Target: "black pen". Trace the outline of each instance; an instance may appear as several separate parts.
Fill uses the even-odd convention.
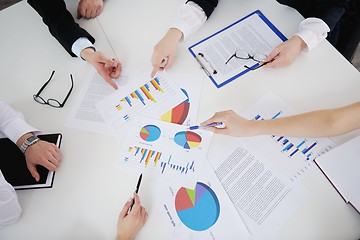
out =
[[[136,187],[135,192],[137,195],[140,187],[140,186],[142,178],[142,174],[140,174]],[[134,198],[130,207],[129,211],[131,211],[132,208],[135,202]]]

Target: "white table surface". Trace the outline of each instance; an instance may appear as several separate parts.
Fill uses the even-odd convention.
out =
[[[47,189],[17,191],[23,214],[18,222],[0,231],[0,239],[8,240],[25,239],[114,239],[118,213],[134,189],[138,176],[132,172],[113,168],[113,160],[117,153],[118,144],[113,137],[64,127],[65,120],[90,69],[90,65],[70,56],[50,34],[38,15],[26,2],[22,1],[0,12],[0,27],[1,31],[0,46],[0,66],[1,80],[0,97],[17,109],[23,112],[28,122],[45,132],[61,132],[63,136],[62,148],[64,159],[56,174],[53,188]],[[219,89],[205,76],[198,117],[199,122],[208,118],[216,111],[232,109],[240,113],[267,92],[272,91],[299,112],[345,105],[360,100],[360,73],[326,41],[309,53],[301,55],[291,66],[279,69],[262,69],[249,73]],[[78,20],[96,39],[96,47],[113,57],[113,49],[125,68],[132,69],[141,73],[151,69],[150,61],[153,47],[170,25],[182,0],[132,1],[106,0],[102,15],[94,20]],[[308,198],[282,228],[277,239],[360,239],[360,215],[347,205],[319,171],[312,171],[303,181],[310,193]],[[187,47],[255,10],[259,8],[288,39],[297,29],[302,17],[293,9],[279,5],[273,0],[223,0],[203,28],[179,45],[176,61],[168,74],[185,73],[203,73],[188,51]],[[151,179],[144,178],[141,187],[141,199],[149,214],[148,221],[136,239],[169,239],[169,234],[151,196]],[[75,87],[64,109],[56,109],[33,102],[32,96],[48,78],[52,70],[56,70],[55,77],[46,90],[49,97],[62,98],[70,86],[69,73],[74,75]],[[332,139],[340,144],[360,133],[357,131]],[[68,0],[68,8],[75,16],[77,1]],[[221,144],[224,138],[216,135],[213,139]],[[107,38],[101,28],[99,22],[105,31]]]

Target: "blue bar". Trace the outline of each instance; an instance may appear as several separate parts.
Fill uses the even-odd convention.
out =
[[[278,138],[277,141],[279,141],[284,137],[282,136]]]
[[[256,115],[254,119],[257,120],[260,118],[260,115]]]
[[[289,140],[288,139],[284,139],[283,144],[284,146]]]
[[[138,147],[135,153],[135,157],[140,150],[140,148]]]
[[[307,140],[303,140],[299,145],[298,144],[296,148],[300,148],[306,141]]]
[[[162,167],[162,169],[161,173],[165,173],[164,172],[166,166],[166,163],[164,162],[162,162],[160,167]]]
[[[149,92],[150,90],[149,85],[147,83],[145,84],[144,85]]]
[[[309,160],[311,155],[311,153],[306,156],[307,160]]]
[[[283,152],[288,150],[294,145],[291,143],[287,145],[282,151]]]
[[[157,83],[159,86],[160,84],[160,82],[156,76],[154,79]]]
[[[146,105],[144,101],[144,99],[141,95],[141,93],[137,90],[135,90],[135,92],[138,97],[143,104],[144,105]]]
[[[298,152],[299,149],[297,149],[291,153],[290,156],[291,157],[297,152]]]
[[[305,154],[314,147],[317,143],[316,141],[315,143],[314,143],[308,148],[303,150],[303,154]]]
[[[272,117],[272,119],[274,119],[278,117],[282,112],[283,111],[279,111],[277,114]]]
[[[130,106],[132,106],[130,99],[126,96],[125,99],[129,105]]]
[[[144,153],[140,161],[140,164],[142,162],[148,151],[148,149],[145,149]]]

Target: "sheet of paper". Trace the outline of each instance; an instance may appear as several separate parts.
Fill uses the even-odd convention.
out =
[[[211,74],[212,79],[218,87],[227,82],[232,80],[249,71],[249,70],[243,66],[254,66],[259,63],[251,59],[239,59],[234,57],[226,64],[227,60],[238,50],[242,50],[253,56],[256,54],[268,55],[274,48],[283,42],[279,35],[272,30],[259,16],[259,14],[253,14],[248,17],[233,24],[193,46],[189,48],[198,58],[206,69],[211,73],[216,69],[217,74]]]
[[[258,151],[260,151],[265,155],[270,157],[266,158],[271,164],[284,171],[284,173],[288,175],[291,181],[300,181],[314,166],[313,160],[322,154],[332,149],[336,146],[329,138],[292,138],[284,136],[259,136],[246,139],[248,142],[258,147]],[[297,113],[282,100],[274,94],[270,92],[260,99],[246,110],[241,115],[248,119],[254,119],[260,121],[263,119],[273,119],[295,114]]]
[[[233,143],[219,150],[217,154],[209,156],[209,160],[216,174],[239,213],[242,217],[251,234],[255,236],[259,239],[276,239],[276,235],[279,230],[305,199],[307,192],[303,185],[293,183],[277,169],[265,162],[266,156],[258,154],[257,147],[247,142],[245,138],[234,139]]]
[[[136,117],[141,115],[158,119],[167,110],[172,108],[185,101],[187,97],[173,79],[164,71],[160,71],[154,78],[150,79],[150,73],[145,73],[133,81],[140,84],[130,90],[126,89],[119,89],[96,104],[97,108],[108,125],[116,137],[120,140],[123,136],[125,132],[124,129],[125,124],[129,122]]]
[[[347,202],[360,197],[360,187],[355,183],[360,183],[360,176],[359,172],[360,168],[360,136],[358,136],[332,150],[316,159],[316,162],[327,177],[337,189]]]
[[[213,133],[208,131],[203,130],[189,131],[186,126],[166,122],[150,118],[142,117],[137,117],[127,129],[127,135],[122,144],[118,158],[115,162],[115,167],[130,167],[149,176],[156,177],[160,175],[181,176],[194,174],[201,166],[203,161],[205,161],[206,155],[212,139]]]
[[[115,91],[93,68],[89,73],[87,78],[82,85],[81,89],[76,100],[66,120],[65,125],[67,127],[103,134],[111,135],[111,129],[107,125],[105,121],[96,107],[95,104],[111,94]],[[120,88],[122,88],[129,83],[129,77],[128,73],[122,72],[121,76],[117,79],[113,79]]]
[[[178,240],[203,239],[221,240],[228,239],[249,239],[250,235],[244,223],[216,176],[213,170],[206,159],[202,159],[204,163],[195,176],[186,179],[174,178],[158,178],[154,190],[154,199],[160,212],[163,216],[166,223],[164,226],[169,228],[172,235],[171,239]]]

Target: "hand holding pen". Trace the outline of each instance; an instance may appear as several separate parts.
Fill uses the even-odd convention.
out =
[[[188,127],[188,130],[205,129],[210,128],[210,127],[223,128],[225,127],[225,124],[222,122],[211,122],[213,123],[206,124],[196,125]]]
[[[135,194],[139,194],[138,193],[142,179],[142,174],[140,174],[136,187],[135,192]],[[135,202],[135,197],[134,197],[131,205],[129,209],[129,211],[131,211],[133,206]]]
[[[119,215],[117,225],[117,231],[116,240],[123,240],[134,239],[138,233],[144,225],[147,219],[148,215],[145,209],[141,204],[138,194],[134,193],[133,198],[128,201],[124,206],[122,210]],[[131,211],[129,210],[132,205],[133,207]]]
[[[249,136],[253,136],[255,133],[255,127],[258,121],[248,120],[240,116],[231,110],[226,110],[228,111],[217,112],[210,118],[202,123],[201,122],[201,126],[207,128],[215,133],[225,134],[228,135],[240,137]],[[222,127],[220,128],[216,126],[214,128],[212,124],[219,122],[223,123]],[[207,127],[211,125],[212,127]]]

